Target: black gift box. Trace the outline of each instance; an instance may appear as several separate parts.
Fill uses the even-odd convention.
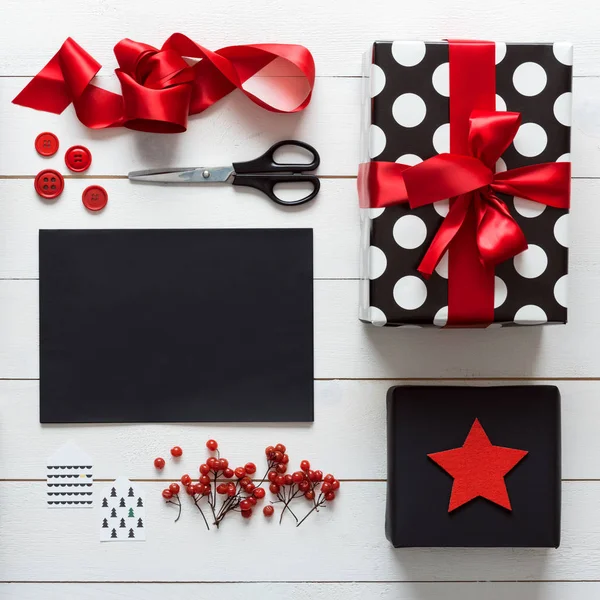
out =
[[[376,42],[366,56],[361,163],[375,161],[398,162],[412,166],[437,154],[449,151],[449,49],[447,42]],[[444,257],[429,280],[422,279],[416,269],[448,211],[448,200],[412,209],[406,203],[375,209],[361,208],[361,283],[360,320],[379,326],[444,326],[448,318],[448,256]],[[569,161],[572,69],[572,47],[569,43],[541,44],[496,44],[496,109],[520,112],[522,119],[521,129],[498,163],[497,171],[548,162]],[[498,194],[525,235],[530,248],[519,255],[498,265],[495,271],[494,322],[497,326],[519,324],[565,323],[567,319],[567,211],[503,194]]]
[[[394,547],[558,547],[560,542],[561,462],[560,394],[555,386],[515,386],[495,387],[398,386],[390,388],[387,396],[388,440],[388,480],[385,534]],[[511,511],[480,495],[450,511],[450,501],[455,492],[465,488],[465,481],[451,476],[430,455],[463,447],[476,421],[480,424],[492,445],[527,453],[503,478]],[[485,458],[477,471],[470,462],[461,462],[461,467],[470,468],[467,484],[483,473],[495,473],[493,461]],[[475,458],[485,457],[484,452],[477,452]]]

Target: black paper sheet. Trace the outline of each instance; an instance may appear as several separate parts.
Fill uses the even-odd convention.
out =
[[[397,386],[389,389],[387,398],[388,452],[388,486],[386,520],[386,535],[395,547],[558,547],[560,543],[561,489],[561,440],[560,395],[556,386],[497,386],[496,387],[436,386]],[[493,445],[528,451],[524,459],[504,477],[512,509],[508,510],[480,496],[452,512],[447,512],[454,480],[429,458],[428,454],[462,447],[476,418],[480,422]]]
[[[314,388],[313,349],[313,268],[312,229],[215,229],[211,230],[41,230],[39,236],[40,290],[40,419],[41,423],[105,422],[223,422],[312,421]]]

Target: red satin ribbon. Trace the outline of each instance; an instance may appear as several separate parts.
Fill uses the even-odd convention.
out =
[[[213,52],[197,44],[183,34],[175,33],[165,42],[160,50],[148,45],[127,39],[121,40],[114,49],[119,66],[116,70],[122,89],[122,96],[90,84],[102,66],[72,39],[68,38],[56,54],[12,102],[16,104],[58,114],[62,113],[69,104],[73,103],[79,120],[88,127],[95,129],[121,126],[136,130],[163,133],[178,133],[186,130],[188,115],[200,113],[235,89],[239,89],[256,104],[272,112],[294,113],[303,110],[310,102],[315,76],[314,60],[307,48],[298,45],[270,44],[231,46]],[[242,87],[245,82],[278,57],[284,59],[299,70],[308,82],[309,92],[300,104],[290,110],[279,109]],[[183,57],[202,59],[191,67]]]
[[[450,209],[417,269],[426,277],[430,276],[445,252],[449,247],[449,324],[457,326],[483,326],[493,320],[494,266],[527,249],[527,243],[524,234],[496,193],[511,194],[557,208],[570,208],[570,163],[542,163],[495,174],[495,163],[513,141],[521,122],[520,113],[495,111],[494,44],[487,42],[450,42],[450,107],[451,153],[440,154],[412,167],[400,164],[376,161],[360,165],[358,182],[361,207],[383,207],[406,202],[414,209],[450,197]]]

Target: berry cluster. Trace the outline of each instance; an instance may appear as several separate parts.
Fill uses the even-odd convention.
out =
[[[200,477],[195,483],[189,474],[181,476],[181,483],[203,517],[207,527],[210,528],[200,503],[205,497],[212,516],[214,525],[218,528],[220,524],[227,514],[233,511],[241,513],[242,517],[251,518],[253,509],[266,495],[264,488],[258,486],[253,482],[252,477],[256,472],[255,463],[249,462],[234,469],[230,467],[227,459],[220,456],[217,442],[211,439],[207,441],[206,446],[211,452],[217,452],[216,456],[210,456],[199,468]],[[181,503],[178,495],[181,488],[178,483],[172,483],[168,489],[163,490],[162,494],[166,501],[179,506],[179,512],[175,521],[179,520],[181,512]],[[218,507],[218,496],[223,498]]]
[[[282,504],[280,524],[286,511],[290,513],[298,526],[311,514],[335,499],[340,483],[332,474],[323,475],[321,470],[312,470],[310,463],[306,460],[301,461],[299,470],[291,474],[287,473],[290,459],[283,444],[268,446],[265,450],[267,469],[261,481],[256,483],[252,480],[258,467],[251,462],[233,469],[226,458],[221,457],[216,440],[211,439],[206,442],[207,449],[213,453],[199,468],[200,477],[195,482],[189,474],[184,474],[180,481],[202,516],[208,529],[210,529],[209,523],[202,509],[201,503],[204,499],[212,515],[212,523],[218,528],[225,516],[231,512],[239,512],[243,518],[250,518],[257,503],[265,498],[266,492],[262,486],[268,481],[270,491],[278,499],[263,507],[263,514],[267,517],[272,517],[275,511],[274,504]],[[180,483],[174,482],[161,492],[166,502],[178,506],[177,522],[181,516],[182,506],[179,494],[181,490]],[[290,506],[291,501],[302,498],[310,502],[312,507],[300,521]],[[154,462],[156,469],[163,469],[166,461],[159,457]],[[177,446],[171,450],[172,457],[179,458],[182,454],[181,448]]]
[[[279,522],[281,523],[284,514],[287,510],[294,518],[298,527],[313,512],[325,506],[326,502],[330,502],[334,500],[340,487],[339,481],[331,474],[324,475],[321,470],[312,470],[308,460],[302,460],[300,464],[300,470],[296,471],[291,474],[287,474],[289,458],[286,452],[286,448],[282,443],[275,446],[268,446],[265,450],[268,465],[267,478],[270,482],[269,489],[278,499],[271,504],[283,503]],[[302,497],[311,502],[313,506],[300,521],[290,507],[290,503],[294,500]],[[272,516],[274,512],[274,507],[265,507],[264,512],[266,516]],[[267,508],[271,509],[267,513]]]

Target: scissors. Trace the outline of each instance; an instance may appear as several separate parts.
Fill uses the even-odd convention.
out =
[[[132,181],[163,184],[206,183],[231,183],[235,186],[243,186],[255,188],[263,193],[273,201],[278,204],[286,206],[299,205],[310,201],[319,193],[320,183],[318,176],[304,174],[305,171],[312,171],[318,168],[320,161],[319,153],[307,143],[295,140],[284,140],[273,145],[262,156],[250,161],[233,163],[231,167],[168,168],[154,169],[130,172],[127,177]],[[312,155],[312,162],[305,164],[292,164],[276,162],[274,155],[277,150],[284,146],[295,146],[309,151]],[[312,184],[312,191],[305,197],[289,201],[283,199],[276,195],[275,188],[278,183],[305,182]]]

